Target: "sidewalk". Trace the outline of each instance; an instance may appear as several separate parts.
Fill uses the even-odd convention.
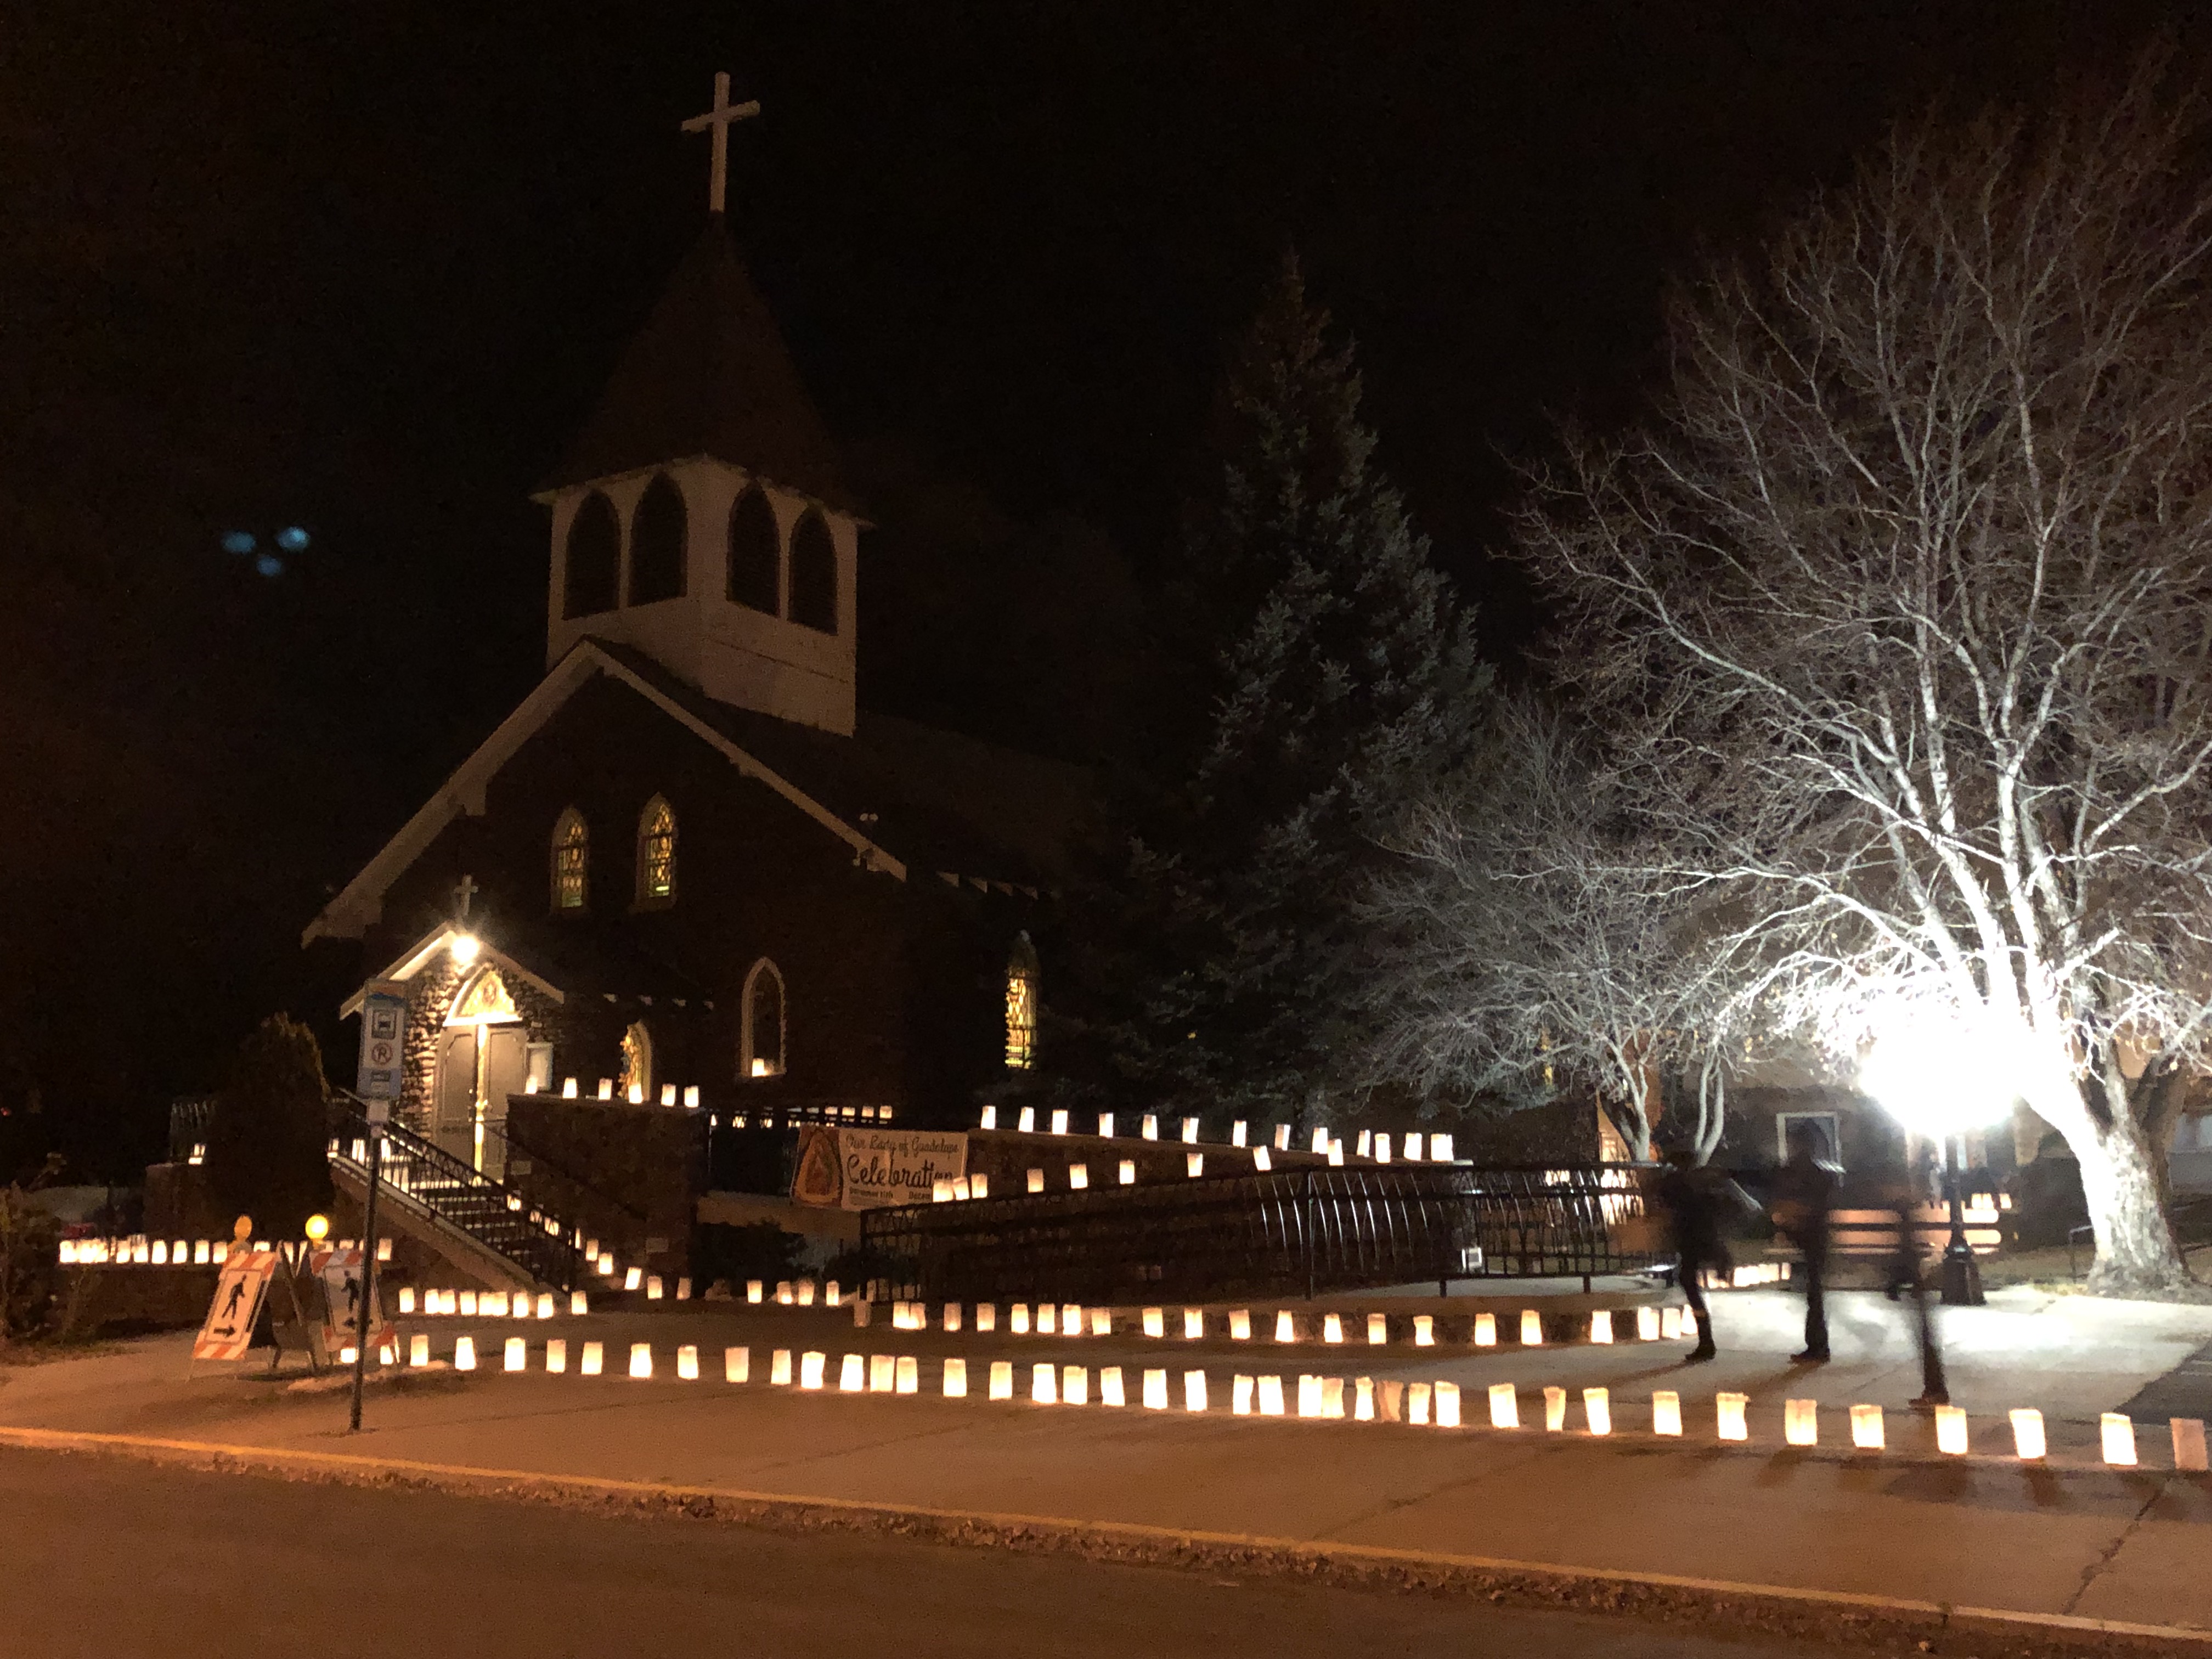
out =
[[[1786,1364],[1802,1304],[1779,1294],[1743,1291],[1718,1301],[1723,1362],[1684,1369],[1656,1344],[1486,1350],[1048,1338],[855,1329],[837,1312],[703,1304],[556,1322],[428,1320],[441,1352],[470,1330],[490,1366],[510,1334],[532,1343],[529,1374],[421,1375],[372,1391],[364,1436],[343,1436],[343,1399],[229,1376],[185,1382],[185,1339],[150,1339],[98,1356],[0,1370],[0,1424],[570,1477],[663,1483],[789,1500],[885,1505],[1643,1575],[2212,1631],[2212,1483],[2169,1472],[2164,1424],[2139,1424],[2143,1468],[2108,1470],[2095,1462],[2095,1419],[2212,1337],[2212,1310],[2021,1297],[1950,1321],[1954,1398],[1975,1413],[1976,1457],[1937,1460],[1923,1424],[1900,1409],[1919,1377],[1894,1310],[1874,1297],[1837,1298],[1834,1364],[1812,1372]],[[1459,1382],[1470,1428],[1234,1418],[1227,1412],[1231,1374],[1306,1372]],[[1026,1404],[1030,1364],[1125,1366],[1133,1401],[1139,1367],[1160,1367],[1206,1370],[1213,1407],[1205,1414]],[[924,1392],[915,1396],[806,1395],[763,1383],[775,1346],[826,1352],[833,1383],[842,1352],[896,1352],[921,1358]],[[2044,1410],[2053,1455],[2042,1466],[2014,1462],[2000,1413],[2021,1404]],[[1841,1408],[1856,1401],[1888,1407],[1889,1452],[1851,1453]],[[1722,1388],[1752,1395],[1748,1447],[1716,1444],[1710,1396]],[[1822,1401],[1820,1448],[1782,1449],[1781,1401]],[[1655,1387],[1681,1392],[1686,1435],[1652,1438],[1646,1401]],[[1584,1435],[1578,1390],[1595,1384],[1613,1391],[1616,1437]],[[1519,1385],[1522,1430],[1488,1429],[1483,1390],[1499,1380]],[[981,1398],[989,1358],[1014,1359],[1021,1400],[997,1404]],[[968,1357],[971,1397],[938,1398],[939,1358]],[[755,1382],[736,1388],[720,1381],[723,1346],[750,1346]],[[1569,1433],[1543,1432],[1540,1388],[1569,1389]],[[654,1345],[656,1381],[619,1376],[635,1340]],[[706,1382],[672,1380],[678,1343],[699,1346]],[[608,1376],[574,1374],[586,1340],[606,1344]],[[542,1373],[546,1335],[570,1343],[570,1374]]]

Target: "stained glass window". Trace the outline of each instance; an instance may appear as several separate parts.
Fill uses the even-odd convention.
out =
[[[588,830],[580,813],[572,807],[563,812],[556,826],[552,850],[552,885],[555,908],[563,910],[583,908],[587,897]]]
[[[1025,933],[1018,936],[1008,964],[1006,985],[1006,1063],[1010,1068],[1028,1069],[1034,1066],[1037,1003],[1038,960]]]
[[[676,823],[672,811],[665,800],[656,797],[641,814],[639,835],[639,898],[643,902],[666,902],[673,898],[676,878]]]

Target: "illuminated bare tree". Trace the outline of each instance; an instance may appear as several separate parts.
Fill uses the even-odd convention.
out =
[[[2197,163],[2202,107],[2166,100],[2155,54],[2118,94],[2033,121],[2002,116],[1902,126],[1843,189],[1820,198],[1758,258],[1717,269],[1672,306],[1668,386],[1655,420],[1624,441],[1574,443],[1522,523],[1524,551],[1574,612],[1557,669],[1607,736],[1625,797],[1667,853],[1671,891],[1703,895],[1745,986],[1823,1038],[1841,1063],[1899,1009],[1938,1013],[1957,1042],[2061,1131],[2080,1160],[2099,1249],[2094,1291],[2166,1294],[2186,1280],[2160,1201],[2163,1148],[2186,1078],[2204,1061],[2212,993],[2212,313],[2205,305],[2212,200]]]
[[[1660,1079],[1670,1071],[1696,1078],[1698,1112],[1690,1142],[1702,1161],[1719,1141],[1725,1099],[1718,1057],[1729,988],[1716,975],[1717,954],[1701,943],[1687,896],[1664,863],[1627,838],[1606,779],[1592,771],[1552,715],[1528,701],[1500,710],[1493,744],[1479,767],[1413,811],[1403,837],[1404,865],[1377,887],[1370,915],[1389,940],[1375,991],[1382,1018],[1376,1066],[1431,1095],[1510,1106],[1540,1103],[1566,1089],[1589,1088],[1636,1159],[1650,1158]]]

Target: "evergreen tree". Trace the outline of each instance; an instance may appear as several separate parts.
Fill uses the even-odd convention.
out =
[[[270,1017],[243,1042],[218,1098],[210,1130],[206,1161],[212,1188],[226,1214],[251,1214],[259,1238],[298,1238],[309,1215],[327,1210],[333,1194],[327,1164],[327,1091],[319,1044],[310,1029],[280,1013]]]
[[[1360,387],[1350,347],[1329,344],[1327,313],[1310,303],[1293,258],[1231,352],[1212,421],[1201,483],[1182,514],[1181,579],[1166,588],[1154,629],[1153,708],[1115,811],[1112,874],[1076,916],[1079,986],[1063,1032],[1068,1065],[1139,1102],[1233,1115],[1297,1113],[1321,1095],[1357,1087],[1364,938],[1356,908],[1366,884],[1390,857],[1381,844],[1406,801],[1464,759],[1475,740],[1490,682],[1474,650],[1470,614],[1456,604],[1396,491],[1372,465],[1375,435],[1358,421]]]

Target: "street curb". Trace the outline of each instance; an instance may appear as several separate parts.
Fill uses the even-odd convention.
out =
[[[462,1494],[574,1503],[580,1499],[785,1531],[872,1530],[957,1546],[1071,1552],[1124,1564],[1240,1571],[1364,1589],[1391,1589],[1616,1613],[1716,1618],[1835,1641],[1839,1615],[1852,1642],[1972,1630],[2035,1640],[2033,1651],[2074,1652],[2154,1644],[2212,1653],[2212,1631],[1673,1575],[1569,1566],[1440,1553],[1097,1521],[796,1495],[139,1436],[0,1426],[0,1445],[31,1449],[104,1453],[224,1472],[249,1468],[317,1475],[353,1485],[413,1485]]]

